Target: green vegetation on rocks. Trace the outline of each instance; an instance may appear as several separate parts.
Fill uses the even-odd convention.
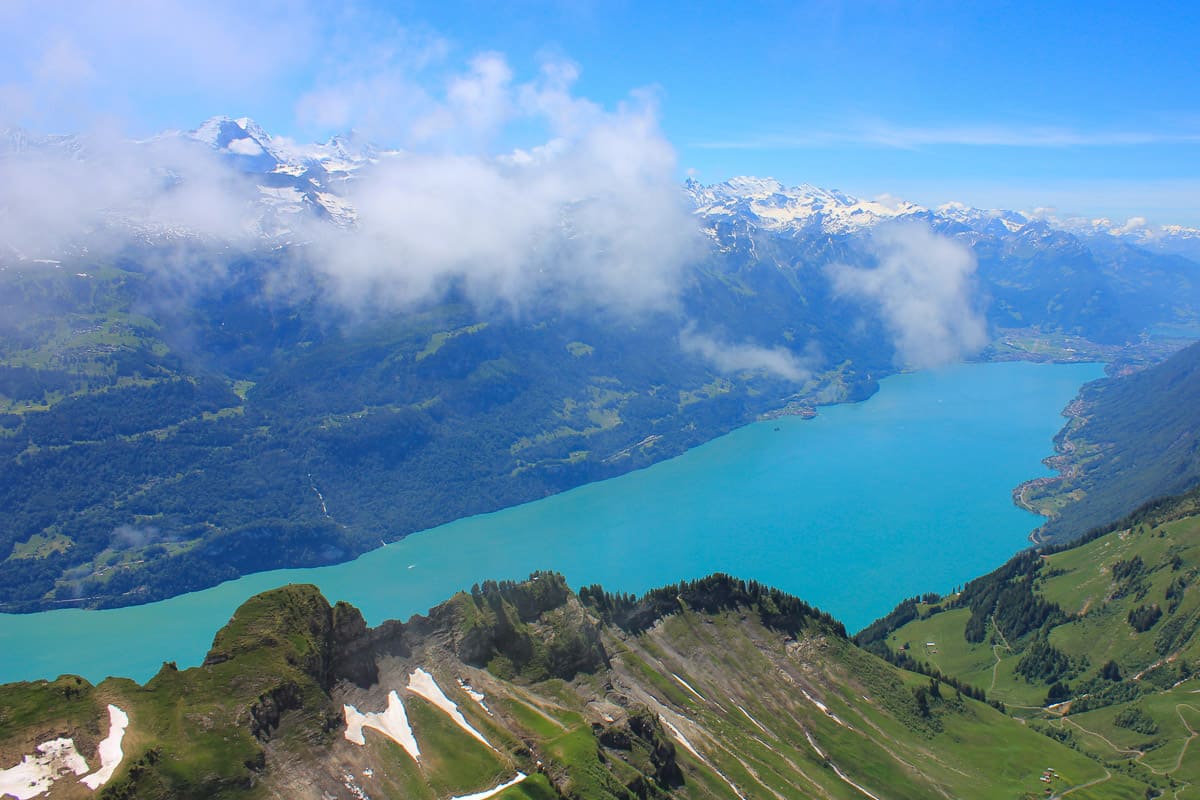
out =
[[[124,760],[100,797],[318,797],[351,794],[436,800],[471,794],[529,775],[498,796],[506,798],[597,800],[820,796],[854,799],[865,791],[914,800],[935,795],[1007,798],[1038,788],[1038,764],[1050,758],[1072,786],[1106,778],[1103,769],[1084,756],[1018,724],[938,678],[906,672],[855,646],[829,616],[777,590],[721,575],[669,586],[634,599],[591,586],[577,597],[555,573],[536,573],[524,582],[487,582],[403,623],[390,621],[370,630],[351,606],[328,604],[312,586],[292,586],[253,597],[217,635],[203,666],[181,671],[168,664],[144,686],[113,678],[93,687],[75,678],[0,687],[0,756],[12,764],[46,738],[70,736],[90,755],[103,735],[104,705],[111,702],[129,713]],[[361,744],[347,740],[348,707],[368,722],[395,701],[404,705],[408,729],[421,750],[417,759],[376,727],[363,727]],[[1146,786],[1120,775],[1106,780],[1119,797],[1141,797]]]

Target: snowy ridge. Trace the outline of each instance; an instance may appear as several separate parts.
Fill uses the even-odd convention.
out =
[[[240,180],[226,181],[218,191],[241,190],[243,177],[249,181],[252,196],[245,200],[244,231],[273,247],[307,238],[303,225],[313,223],[353,230],[359,219],[352,188],[380,162],[404,156],[400,151],[379,148],[352,132],[336,135],[321,143],[300,143],[286,137],[273,135],[249,117],[215,116],[190,131],[169,130],[148,139],[124,143],[156,155],[155,168],[166,182],[186,182],[198,170],[230,167]],[[1200,229],[1176,225],[1153,226],[1138,216],[1122,222],[1101,218],[1057,217],[1052,212],[978,209],[953,201],[932,208],[889,195],[868,199],[808,184],[789,187],[772,178],[740,176],[708,186],[689,179],[682,188],[710,237],[722,244],[722,231],[756,230],[785,235],[861,235],[880,224],[896,220],[911,220],[930,224],[940,231],[974,240],[980,237],[1045,237],[1048,232],[1117,242],[1200,259]],[[111,144],[87,135],[41,135],[18,129],[0,129],[0,164],[64,160],[78,164],[105,164]],[[114,209],[104,223],[150,243],[204,235],[164,221],[135,207],[131,210]],[[189,162],[192,153],[201,155],[191,172],[175,169],[176,161]],[[119,181],[120,175],[98,169],[98,180]]]
[[[738,177],[719,184],[703,186],[690,179],[685,186],[696,205],[696,212],[700,217],[711,219],[740,217],[763,229],[775,231],[797,231],[813,227],[831,233],[845,233],[863,230],[886,220],[929,213],[926,209],[913,203],[885,198],[874,200],[862,200],[834,190],[827,190],[807,184],[788,188],[773,179]]]
[[[950,201],[931,209],[893,196],[865,199],[807,184],[787,188],[775,179],[742,176],[707,186],[690,179],[684,185],[695,206],[695,213],[710,227],[723,222],[743,221],[755,228],[778,233],[858,234],[887,221],[908,219],[983,234],[999,236],[1045,231],[1059,231],[1083,237],[1109,237],[1139,246],[1170,252],[1200,254],[1200,229],[1176,225],[1152,226],[1143,218],[1134,217],[1121,224],[1108,219],[1060,218],[1042,211],[1031,212],[997,209],[981,209]]]
[[[245,117],[235,119],[227,116],[217,116],[206,121],[192,132],[167,134],[190,138],[224,154],[259,160],[262,172],[276,172],[297,176],[315,168],[329,174],[352,172],[377,160],[380,154],[376,148],[360,140],[354,133],[342,134],[332,137],[325,143],[299,144],[285,137],[274,137],[252,119]]]

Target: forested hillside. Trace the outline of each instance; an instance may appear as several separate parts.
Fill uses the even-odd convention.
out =
[[[1064,470],[1062,480],[1038,482],[1025,493],[1025,501],[1031,508],[1049,510],[1053,515],[1039,532],[1040,539],[1057,542],[1068,541],[1153,499],[1182,493],[1200,481],[1200,344],[1192,344],[1162,363],[1131,375],[1094,382],[1084,387],[1069,424],[1055,441],[1060,455],[1054,462]]]

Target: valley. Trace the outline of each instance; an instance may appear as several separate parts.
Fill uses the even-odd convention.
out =
[[[66,607],[105,608],[152,602],[256,572],[343,562],[388,542],[461,518],[506,508],[661,462],[756,420],[864,400],[889,375],[957,360],[1108,361],[1116,373],[1159,360],[1183,342],[1142,333],[1191,323],[1200,311],[1193,261],[1111,233],[1070,231],[1027,217],[964,209],[884,209],[841,194],[739,178],[717,186],[688,185],[683,193],[708,243],[680,275],[664,308],[586,312],[550,292],[518,309],[480,302],[464,284],[401,306],[348,302],[311,245],[264,232],[256,245],[233,247],[175,231],[146,232],[116,250],[54,252],[55,258],[4,257],[0,273],[0,611],[18,613]],[[854,283],[870,269],[908,269],[920,247],[945,247],[958,287],[924,329],[905,331]],[[220,138],[187,140],[267,186],[308,157],[280,150],[267,165],[230,156],[231,141],[272,152],[268,134],[247,122],[223,121]],[[313,232],[352,230],[352,219],[292,210]],[[1082,307],[1062,290],[1077,269],[1096,276]],[[967,344],[939,351],[940,325],[962,325]],[[351,191],[350,175],[376,168],[366,156],[332,184]],[[269,192],[252,207],[264,215],[281,213]],[[880,239],[892,224],[916,233]]]
[[[1199,23],[1169,5],[1013,3],[432,3],[4,1],[0,15],[0,800],[1200,800],[1200,96],[1193,63]]]
[[[944,590],[989,569],[1023,547],[1040,519],[1011,505],[1009,489],[1037,470],[1063,420],[1059,413],[1083,383],[1102,374],[1100,365],[971,364],[885,378],[876,394],[862,403],[824,407],[814,419],[792,417],[752,424],[656,465],[494,513],[475,516],[410,536],[337,566],[260,572],[168,600],[96,613],[72,608],[0,616],[0,637],[23,644],[21,658],[0,662],[0,682],[80,671],[95,682],[111,674],[146,680],[167,660],[189,667],[203,660],[205,642],[191,631],[218,628],[247,596],[291,582],[313,583],[360,608],[371,623],[423,611],[451,593],[486,579],[519,579],[533,566],[562,572],[574,586],[600,582],[612,591],[639,592],[679,579],[728,570],[770,584],[822,606],[854,629],[885,613],[898,599],[937,585]],[[335,517],[346,499],[335,487],[319,486]],[[308,485],[298,487],[306,507],[319,509],[319,500]],[[79,665],[78,652],[88,652],[87,665]]]

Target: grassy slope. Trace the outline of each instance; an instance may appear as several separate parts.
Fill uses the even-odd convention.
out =
[[[1180,508],[1190,510],[1194,498],[1186,498],[1144,521],[1096,538],[1088,543],[1044,557],[1035,582],[1035,593],[1064,609],[1066,620],[1047,626],[1048,642],[1071,659],[1071,669],[1060,678],[1068,683],[1077,699],[1068,715],[1043,710],[1048,682],[1028,680],[1015,671],[1036,633],[1019,640],[1007,639],[992,623],[983,642],[969,643],[962,634],[971,611],[960,607],[928,615],[931,611],[954,605],[954,598],[917,606],[924,616],[890,633],[886,644],[896,652],[907,643],[914,658],[986,690],[990,698],[1002,700],[1014,714],[1048,725],[1076,747],[1106,762],[1124,765],[1164,789],[1172,782],[1189,785],[1177,797],[1200,797],[1197,767],[1199,760],[1190,739],[1200,727],[1200,681],[1194,677],[1200,662],[1200,591],[1195,584],[1200,573],[1200,515],[1171,519]],[[1163,616],[1145,632],[1137,632],[1128,619],[1134,608],[1159,605]],[[1143,731],[1115,725],[1116,718],[1137,708],[1150,722]],[[1135,563],[1138,558],[1143,566],[1122,579],[1114,578],[1114,568]],[[1115,662],[1121,678],[1115,681],[1100,677],[1103,666]],[[1173,584],[1175,599],[1167,597]]]
[[[912,700],[911,688],[926,685],[928,679],[896,670],[839,639],[821,636],[794,641],[768,634],[732,611],[715,618],[686,613],[669,618],[664,625],[630,642],[619,662],[661,675],[675,673],[704,698],[693,695],[685,686],[655,683],[662,702],[701,730],[692,743],[748,797],[792,796],[824,791],[836,797],[861,797],[860,793],[835,775],[807,740],[795,734],[806,732],[848,777],[869,790],[891,797],[969,796],[1003,798],[1037,790],[1042,760],[1051,759],[1072,784],[1104,777],[1103,769],[1079,754],[1058,747],[980,702],[956,698],[953,688],[942,686],[944,701],[934,703],[932,717],[923,719]],[[1121,778],[1109,787],[1111,797],[1139,797],[1145,789]],[[827,706],[840,724],[805,697],[804,691]]]

